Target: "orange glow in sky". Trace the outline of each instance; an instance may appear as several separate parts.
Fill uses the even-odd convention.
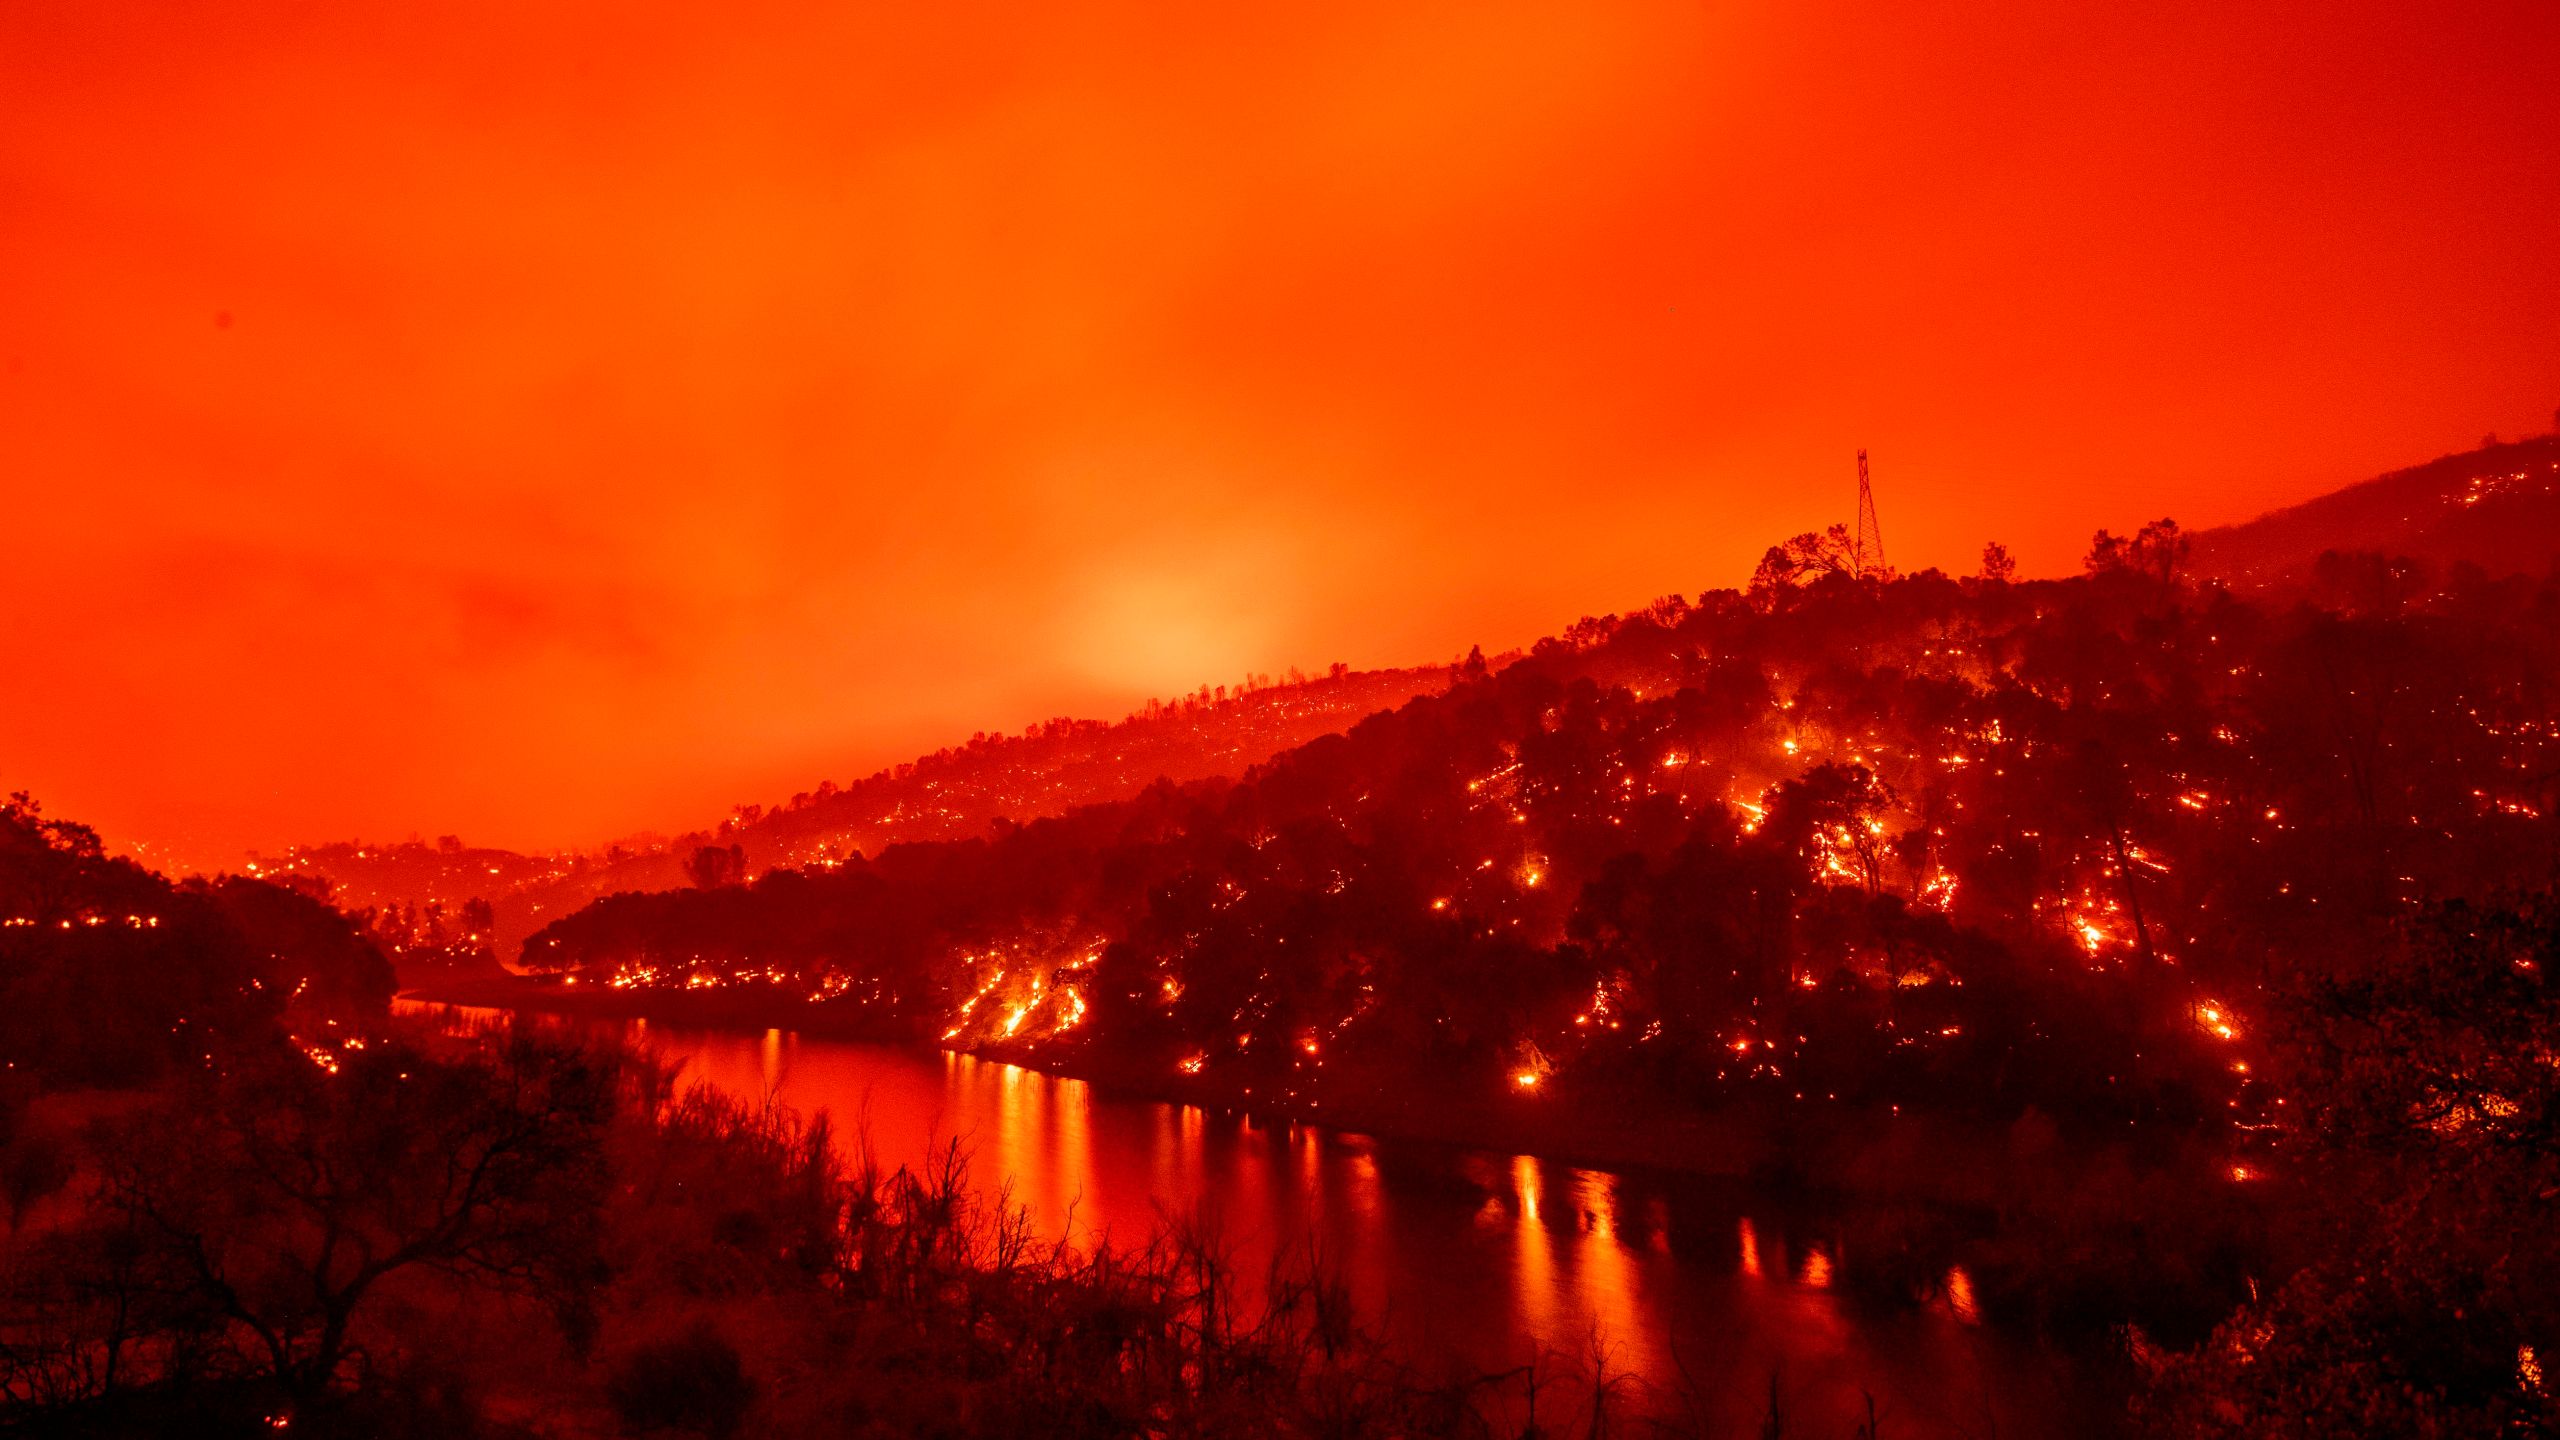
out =
[[[2095,525],[2232,521],[2398,464],[2548,425],[2560,368],[2560,12],[2549,5],[1610,3],[1124,5],[543,3],[135,5],[19,0],[0,9],[0,660],[0,781],[119,835],[230,846],[414,831],[531,847],[689,824],[990,729],[1297,665],[1409,663],[1522,643],[1580,616],[1739,581],[1772,538],[1847,517],[1856,448],[1871,450],[1894,559],[1964,569],[1995,535],[2036,572],[2072,567]]]

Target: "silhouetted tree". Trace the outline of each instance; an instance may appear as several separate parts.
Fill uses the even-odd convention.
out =
[[[604,1195],[603,1129],[615,1106],[616,1062],[521,1031],[463,1056],[443,1057],[401,1040],[236,1065],[121,1124],[101,1152],[106,1166],[86,1264],[103,1285],[124,1274],[135,1313],[148,1310],[200,1338],[211,1337],[301,1405],[318,1401],[339,1384],[360,1313],[384,1283],[413,1272],[459,1276],[569,1304],[592,1279],[597,1219]]]
[[[2008,549],[2002,542],[1992,541],[1984,546],[1981,557],[1980,577],[1986,581],[2005,584],[2015,580],[2017,565]]]
[[[1805,532],[1765,551],[1749,585],[1754,597],[1766,597],[1789,588],[1808,585],[1828,576],[1855,577],[1858,573],[1855,541],[1845,525],[1834,525],[1824,532]]]
[[[696,848],[685,863],[686,878],[696,887],[708,890],[741,883],[745,880],[745,863],[743,847],[734,843],[728,846],[704,845]]]
[[[2129,572],[2149,577],[2165,588],[2173,586],[2190,552],[2191,542],[2174,520],[2165,518],[2148,523],[2132,537],[2118,537],[2103,529],[2097,531],[2084,565],[2092,575],[2114,572]]]

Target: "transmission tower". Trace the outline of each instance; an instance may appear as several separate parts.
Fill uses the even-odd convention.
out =
[[[1877,516],[1870,478],[1867,451],[1857,451],[1858,483],[1857,523],[1853,561],[1856,573],[1861,578],[1873,575],[1881,576],[1887,569],[1881,529]]]

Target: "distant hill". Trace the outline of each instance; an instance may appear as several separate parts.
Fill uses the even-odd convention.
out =
[[[2201,532],[2194,537],[2194,571],[2246,588],[2278,583],[2300,576],[2325,550],[2373,551],[2443,564],[2470,562],[2494,574],[2541,573],[2560,555],[2560,434],[2485,447],[2391,473],[2242,524]]]
[[[467,942],[509,955],[530,931],[603,895],[687,886],[686,863],[701,846],[738,847],[737,865],[750,877],[772,867],[829,867],[893,844],[974,838],[1000,820],[1027,821],[1133,795],[1160,778],[1180,782],[1240,774],[1272,756],[1348,727],[1371,714],[1446,687],[1450,672],[1441,667],[1357,671],[1338,666],[1325,675],[1217,687],[1149,706],[1119,722],[1058,718],[1017,734],[987,734],[839,788],[831,781],[770,806],[746,804],[713,826],[674,836],[635,839],[594,852],[538,856],[444,841],[385,844],[356,841],[294,847],[278,857],[258,856],[246,867],[252,875],[325,877],[344,909],[416,912],[375,930],[389,949],[431,952]],[[464,921],[464,907],[474,900],[488,903],[491,915]]]

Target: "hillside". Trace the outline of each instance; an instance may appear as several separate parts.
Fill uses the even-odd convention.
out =
[[[324,878],[350,912],[375,911],[376,938],[403,958],[404,973],[466,962],[466,952],[508,954],[537,926],[603,895],[686,887],[688,861],[704,846],[737,847],[732,864],[750,876],[773,867],[827,867],[889,845],[973,837],[999,821],[1023,821],[1134,794],[1161,777],[1181,781],[1241,773],[1254,764],[1447,683],[1448,671],[1439,667],[1361,671],[1338,666],[1325,675],[1215,687],[1149,706],[1121,722],[1055,719],[1015,735],[987,734],[841,787],[830,781],[771,805],[745,804],[713,826],[666,838],[635,839],[594,852],[537,856],[464,844],[456,838],[386,844],[355,841],[292,848],[280,856],[252,858],[249,874]]]
[[[2239,525],[2200,532],[2193,537],[2195,572],[2248,588],[2301,578],[2324,551],[2374,552],[2444,565],[2469,562],[2495,575],[2544,573],[2560,555],[2560,434],[2485,447],[2390,473]]]
[[[343,1030],[381,1016],[392,994],[393,972],[355,926],[299,886],[231,876],[175,882],[106,851],[94,830],[47,816],[23,793],[0,798],[0,1153],[8,1148],[13,1101],[26,1089],[133,1085],[210,1060],[216,1049],[289,1046],[322,1064]]]
[[[2028,1107],[2100,1124],[2162,1123],[2240,1145],[2269,1112],[2253,1068],[2290,965],[2368,952],[2424,906],[2546,876],[2560,851],[2549,815],[2560,731],[2560,639],[2546,582],[2467,585],[2391,613],[2267,607],[2130,567],[2051,583],[1828,580],[1757,597],[1728,592],[1577,627],[1515,663],[1283,755],[1240,779],[1166,788],[969,843],[894,846],[866,859],[689,891],[610,898],[546,926],[525,959],[580,984],[787,1025],[837,1025],[1050,1064],[1148,1076],[1178,1094],[1335,1110],[1363,1095],[1538,1094],[1546,1105],[1604,1115],[1625,1102],[1764,1103],[1852,1113],[1887,1105],[2006,1116]]]

